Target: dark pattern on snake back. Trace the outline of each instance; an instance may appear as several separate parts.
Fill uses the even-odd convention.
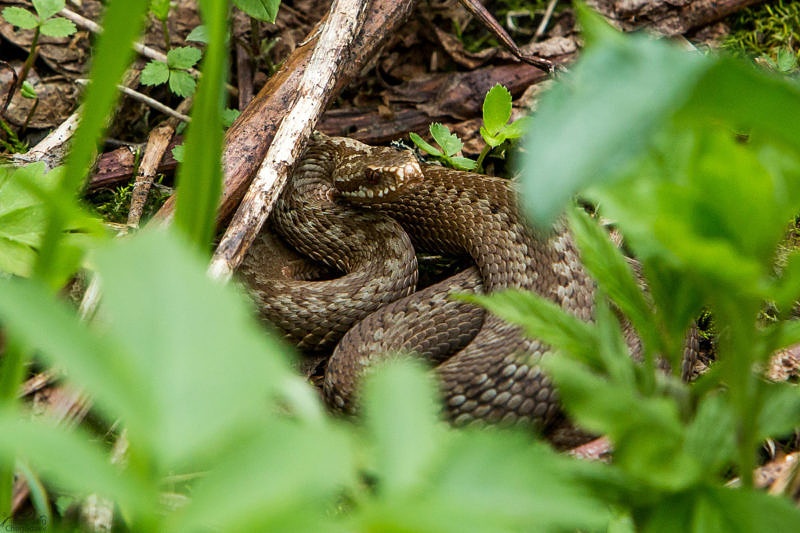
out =
[[[286,281],[258,279],[256,263],[246,261],[245,274],[264,316],[306,350],[326,349],[340,340],[327,366],[323,391],[330,404],[345,411],[353,407],[359,380],[388,351],[411,351],[434,363],[449,415],[457,424],[479,419],[494,422],[531,422],[545,427],[560,415],[556,390],[537,363],[552,352],[545,343],[523,337],[519,329],[471,305],[450,300],[449,293],[516,288],[534,291],[585,321],[593,318],[594,284],[582,266],[568,231],[561,224],[547,232],[536,232],[525,223],[518,210],[512,181],[428,165],[418,165],[412,155],[385,148],[372,148],[352,140],[316,135],[277,205],[271,220],[276,230],[297,249],[317,261],[346,273],[342,278],[324,281]],[[422,291],[411,294],[416,278],[415,250],[451,254],[468,254],[477,266]]]

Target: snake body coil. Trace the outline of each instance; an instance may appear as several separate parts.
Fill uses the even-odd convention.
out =
[[[301,252],[346,274],[341,278],[323,281],[289,281],[248,279],[263,314],[305,349],[329,348],[344,334],[329,362],[323,387],[327,398],[335,406],[346,410],[352,405],[357,382],[366,369],[386,350],[412,350],[436,364],[449,415],[459,424],[476,419],[492,421],[531,421],[543,426],[551,423],[559,412],[556,391],[536,363],[551,351],[543,342],[524,338],[519,329],[468,304],[451,301],[446,295],[459,291],[496,291],[511,287],[532,290],[584,320],[592,320],[594,284],[582,267],[568,232],[562,227],[540,234],[525,224],[517,208],[513,184],[507,180],[416,163],[411,155],[384,148],[372,148],[354,141],[316,135],[278,203],[271,221],[279,233]],[[470,255],[477,266],[422,291],[411,295],[416,279],[415,251]]]

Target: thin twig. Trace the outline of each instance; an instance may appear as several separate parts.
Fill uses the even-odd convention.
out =
[[[176,119],[187,123],[191,120],[189,116],[173,109],[146,95],[142,93],[129,88],[123,85],[117,85],[117,88],[126,95],[151,107],[156,110],[166,114]],[[77,79],[76,82],[82,85],[88,84],[89,80],[83,79]]]
[[[212,259],[209,269],[210,275],[215,278],[227,279],[238,266],[269,214],[324,107],[327,98],[345,67],[344,55],[350,48],[364,17],[367,0],[335,0],[326,23],[299,86],[298,97],[287,111],[259,170],[222,239]]]
[[[544,33],[551,18],[558,0],[550,0],[548,4],[544,15],[542,20],[537,28],[532,40],[533,42],[537,42],[539,38],[541,38]]]

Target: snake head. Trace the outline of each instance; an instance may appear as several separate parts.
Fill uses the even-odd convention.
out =
[[[391,202],[402,196],[407,188],[423,180],[423,173],[420,165],[411,151],[399,151],[388,149],[376,149],[368,155],[362,153],[345,158],[334,172],[333,178],[334,186],[344,198],[356,203],[374,203]]]

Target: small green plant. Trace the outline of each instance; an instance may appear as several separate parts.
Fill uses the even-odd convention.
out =
[[[437,123],[431,124],[430,131],[433,138],[441,148],[437,148],[429,144],[417,134],[413,132],[409,134],[413,142],[421,149],[429,154],[439,158],[452,167],[463,170],[473,170],[482,171],[485,158],[494,149],[511,140],[521,138],[524,134],[529,123],[529,117],[523,117],[509,124],[512,108],[512,97],[508,90],[500,84],[496,84],[486,94],[482,107],[483,125],[480,129],[480,133],[486,143],[476,161],[463,157],[454,156],[463,148],[463,142],[444,125]]]
[[[25,61],[21,72],[7,97],[3,109],[3,113],[7,109],[14,94],[26,79],[38,53],[38,44],[40,35],[56,37],[65,37],[73,34],[76,30],[75,24],[66,18],[54,16],[65,6],[65,0],[33,0],[32,3],[36,13],[32,13],[28,10],[17,6],[3,8],[2,15],[7,22],[22,29],[35,29],[28,56]]]
[[[171,45],[168,24],[168,19],[170,8],[170,0],[150,0],[149,11],[161,22],[164,41],[165,51],[167,52],[171,49]]]
[[[258,20],[274,23],[281,1],[282,0],[233,0],[234,5],[252,18]]]
[[[791,73],[797,67],[798,61],[797,55],[790,48],[779,48],[777,54],[775,61],[772,58],[764,56],[765,62],[773,69],[781,73],[786,74]]]
[[[167,62],[152,60],[146,65],[141,74],[140,80],[143,85],[159,85],[167,82],[171,91],[177,96],[186,97],[193,95],[196,88],[195,79],[186,71],[196,66],[203,53],[197,48],[190,46],[171,48],[167,54]]]
[[[778,0],[752,6],[744,9],[729,18],[732,32],[723,40],[723,47],[739,54],[749,57],[777,58],[780,49],[792,51],[796,54],[800,51],[800,6],[798,2]]]
[[[451,167],[462,170],[471,170],[476,168],[476,162],[468,158],[454,155],[460,152],[463,146],[462,141],[445,126],[440,123],[432,123],[429,128],[431,134],[434,140],[441,148],[437,148],[428,143],[417,134],[412,131],[409,135],[412,141],[421,149],[429,154],[441,159]]]

